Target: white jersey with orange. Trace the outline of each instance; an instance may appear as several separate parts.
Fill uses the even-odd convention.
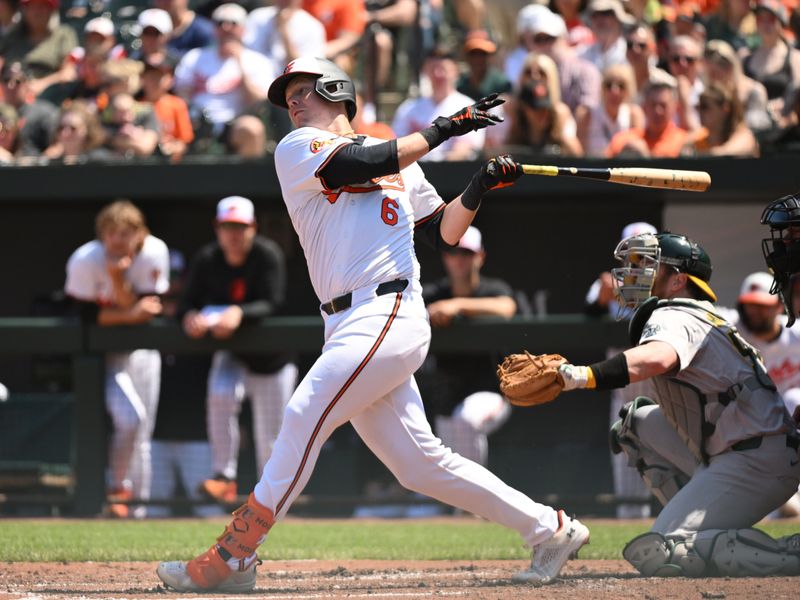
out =
[[[356,289],[397,279],[419,279],[419,267],[413,244],[414,227],[444,208],[445,204],[416,163],[395,174],[373,179],[367,182],[329,189],[319,172],[345,144],[354,143],[353,139],[314,127],[302,127],[282,138],[275,151],[275,162],[284,200],[307,260],[312,286],[322,303]],[[367,137],[363,139],[366,146],[385,143],[385,140]]]
[[[107,258],[104,246],[99,240],[93,240],[79,247],[68,260],[65,292],[70,296],[79,300],[93,302],[103,305],[113,305],[113,286],[107,270]],[[131,285],[134,292],[138,294],[163,294],[169,289],[169,253],[165,242],[149,234],[145,239],[141,249],[133,259],[125,278]]]

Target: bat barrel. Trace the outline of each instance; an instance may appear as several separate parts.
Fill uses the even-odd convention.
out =
[[[702,192],[708,188],[711,182],[710,174],[703,171],[645,168],[611,168],[609,181],[623,184],[664,189],[671,189]]]

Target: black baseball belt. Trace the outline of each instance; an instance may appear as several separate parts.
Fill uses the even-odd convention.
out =
[[[334,298],[329,302],[321,304],[320,308],[324,312],[329,315],[337,313],[350,308],[352,304],[352,291],[345,294]],[[399,279],[379,284],[375,291],[376,296],[379,296],[392,293],[401,292],[408,286],[409,281],[406,279]]]

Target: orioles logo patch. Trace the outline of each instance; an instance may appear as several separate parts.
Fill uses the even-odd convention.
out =
[[[311,152],[316,154],[322,150],[326,147],[331,145],[334,141],[334,139],[315,138],[310,144],[310,148]]]

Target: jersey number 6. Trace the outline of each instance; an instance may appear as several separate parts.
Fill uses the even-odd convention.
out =
[[[399,204],[395,199],[385,197],[382,202],[381,209],[381,217],[384,222],[385,223],[390,226],[395,226],[398,222],[399,219],[397,211]]]

